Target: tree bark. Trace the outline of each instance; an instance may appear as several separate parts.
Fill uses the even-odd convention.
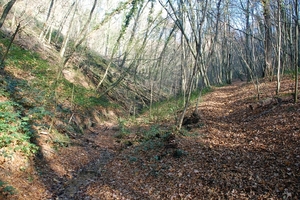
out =
[[[6,50],[2,58],[1,59],[0,68],[4,69],[4,62],[7,56],[13,42],[17,34],[20,29],[20,25],[19,23],[10,41],[9,45],[8,45]]]
[[[74,5],[74,10],[69,24],[67,33],[66,34],[64,37],[60,51],[60,57],[63,58],[65,54],[66,49],[68,44],[71,32],[73,27],[73,23],[75,16],[75,15],[77,11],[78,2],[76,1],[74,1],[75,4],[72,4],[72,8],[73,6]]]
[[[2,27],[7,16],[9,12],[13,6],[16,1],[17,0],[12,0],[7,3],[5,8],[1,16],[0,21],[0,28]]]
[[[272,64],[272,47],[271,32],[272,34],[271,25],[272,25],[271,21],[270,4],[270,0],[262,0],[263,7],[264,11],[264,17],[265,37],[264,46],[265,60],[264,77],[269,77],[270,79],[273,73]]]
[[[277,15],[278,23],[277,33],[278,35],[278,39],[277,50],[278,52],[277,63],[278,61],[277,66],[277,86],[276,93],[278,96],[280,89],[280,80],[281,72],[280,74],[281,66],[281,36],[282,38],[281,29],[281,0],[279,0],[277,1],[278,5],[278,17]]]
[[[295,1],[295,87],[294,102],[297,103],[298,101],[298,77],[299,59],[299,26],[299,16],[298,11],[299,13],[298,1]]]
[[[42,30],[42,33],[41,31],[39,38],[40,36],[40,40],[44,40],[45,39],[47,34],[50,33],[51,35],[51,28],[49,24],[49,20],[51,15],[52,17],[53,9],[53,8],[55,4],[55,0],[51,0],[47,15],[46,20],[44,23]],[[51,38],[51,36],[48,37]]]

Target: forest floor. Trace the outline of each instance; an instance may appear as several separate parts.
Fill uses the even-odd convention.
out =
[[[39,140],[43,153],[31,162],[35,164],[22,172],[3,171],[0,175],[18,190],[17,194],[8,196],[9,199],[144,199],[300,199],[300,105],[288,100],[280,103],[274,103],[251,110],[249,105],[257,102],[254,86],[243,82],[236,82],[228,86],[214,88],[214,91],[204,96],[199,106],[201,120],[187,131],[175,135],[173,139],[176,144],[172,147],[165,145],[166,139],[163,135],[164,129],[167,133],[174,122],[164,122],[159,125],[136,126],[128,127],[130,133],[127,139],[127,146],[114,136],[119,133],[118,124],[106,123],[92,127],[87,132],[72,139],[72,145],[55,151],[46,143],[48,135],[42,135]],[[275,82],[261,83],[261,98],[266,99],[273,96],[276,86]],[[292,80],[283,80],[281,97],[288,96],[292,93],[293,84]],[[136,142],[140,131],[157,132],[155,136],[149,140],[142,142]]]

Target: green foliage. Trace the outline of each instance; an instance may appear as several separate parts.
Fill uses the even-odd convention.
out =
[[[111,104],[111,103],[105,96],[97,97],[91,96],[90,98],[89,96],[88,102],[89,102],[91,106],[96,106],[111,107],[117,107],[117,105]]]
[[[63,34],[56,29],[55,28],[52,32],[52,38],[54,38],[56,45],[61,45],[63,42],[64,38]]]
[[[292,76],[292,78],[295,78],[296,72],[295,74],[295,69],[293,68],[288,68],[284,70],[284,75]],[[298,71],[300,71],[300,68],[298,68]]]
[[[211,87],[206,87],[202,89],[201,94],[202,96],[207,94],[211,92],[213,92],[213,88]],[[199,91],[194,91],[193,93],[192,91],[191,97],[191,101],[193,101],[197,99],[199,95]]]
[[[183,156],[187,155],[187,151],[186,153],[185,151],[180,149],[176,149],[173,153],[173,157],[178,158],[182,157]]]
[[[161,137],[160,134],[161,131],[158,125],[153,125],[153,127],[152,125],[148,131],[143,131],[145,132],[140,133],[142,138],[142,141],[146,141],[157,138]]]
[[[161,149],[159,148],[163,147],[164,144],[163,144],[162,140],[156,139],[153,139],[145,141],[141,144],[140,148],[141,148],[145,151],[156,149]]]
[[[115,137],[120,139],[124,139],[125,138],[130,134],[130,130],[126,127],[125,123],[127,122],[121,118],[119,118],[118,121],[119,131],[116,135]]]
[[[32,106],[44,107],[45,109],[54,108],[55,98],[55,87],[57,87],[56,93],[58,98],[57,101],[62,102],[67,99],[69,100],[72,98],[72,103],[85,108],[89,108],[95,106],[102,106],[106,107],[115,105],[111,104],[105,97],[97,98],[98,94],[93,90],[86,89],[83,86],[74,84],[63,78],[58,79],[58,84],[54,84],[57,80],[57,74],[58,66],[51,66],[47,61],[42,59],[37,53],[26,50],[16,45],[12,45],[12,46],[6,61],[6,64],[20,69],[24,80],[18,79],[12,79],[7,81],[8,94],[12,94],[21,91],[22,95],[21,102],[17,102],[23,105],[23,103]],[[0,43],[2,43],[5,47],[9,41],[6,39],[1,39]],[[30,82],[26,80],[30,77]]]
[[[30,116],[31,120],[36,120],[34,119],[41,120],[43,117],[48,116],[53,116],[53,113],[47,110],[43,107],[34,107],[28,111],[28,116]]]
[[[1,150],[0,155],[8,157],[12,155],[12,153],[18,151],[23,153],[24,155],[29,156],[37,152],[38,147],[30,141],[34,136],[29,127],[29,116],[22,117],[20,113],[20,106],[14,102],[10,101],[0,102],[0,146]]]
[[[155,121],[160,121],[165,119],[169,119],[175,116],[175,113],[182,108],[183,104],[183,100],[182,99],[178,99],[174,97],[172,98],[171,98],[161,102],[157,102],[153,104],[151,114],[151,119],[153,119]]]
[[[19,46],[13,45],[11,50],[6,61],[7,65],[9,65],[14,68],[15,71],[20,70],[16,73],[22,74],[22,79],[18,79],[10,77],[6,79],[7,86],[7,91],[11,94],[15,95],[19,95],[19,99],[21,100],[17,102],[23,105],[27,104],[31,106],[49,104],[53,104],[53,83],[56,76],[56,66],[51,66],[36,53],[20,48]]]
[[[183,109],[184,105],[184,96],[182,95],[178,95],[180,96],[170,98],[163,101],[154,103],[152,107],[152,111],[151,116],[154,121],[160,121],[176,117],[177,116],[177,112]],[[196,101],[199,96],[199,91],[195,91],[193,92],[192,92],[190,100],[192,103]],[[208,93],[213,91],[213,88],[209,87],[205,87],[207,88],[203,88],[201,94],[202,96]],[[143,110],[144,113],[147,110]]]
[[[80,85],[78,85],[71,83],[65,79],[62,79],[60,85],[60,86],[64,92],[60,96],[61,99],[66,99],[72,96],[74,96],[73,103],[79,106],[86,108],[95,107],[93,106],[113,107],[117,107],[117,105],[111,103],[105,96],[97,97],[99,95],[93,90],[89,90]]]
[[[149,130],[140,131],[138,134],[140,135],[141,148],[143,148],[143,150],[159,149],[160,148],[164,145],[164,138],[166,138],[167,137],[169,133],[167,132],[162,131],[160,127],[157,125],[152,125]]]
[[[131,20],[134,16],[135,15],[138,8],[138,4],[140,0],[133,0],[131,3],[131,8],[130,10],[126,15],[124,22],[122,26],[121,34],[124,34],[127,28],[128,27]]]
[[[0,197],[3,196],[13,195],[16,194],[16,189],[13,187],[9,185],[7,185],[7,183],[2,181],[1,179],[0,181]]]

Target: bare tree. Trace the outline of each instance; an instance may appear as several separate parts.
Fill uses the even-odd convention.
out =
[[[74,19],[76,14],[78,5],[78,1],[76,0],[75,0],[73,4],[71,6],[70,12],[72,11],[71,9],[74,8],[69,24],[68,29],[64,37],[64,39],[61,46],[60,53],[60,57],[63,58],[65,54],[67,48],[68,42],[69,44],[70,35],[73,30]]]
[[[280,89],[280,80],[281,72],[280,74],[281,66],[281,45],[282,41],[281,24],[281,0],[277,0],[278,9],[277,18],[277,33],[278,37],[277,42],[277,54],[278,52],[277,59],[277,86],[276,93],[278,96]]]
[[[273,74],[272,59],[272,41],[271,37],[272,31],[272,27],[270,5],[270,0],[262,0],[262,2],[264,13],[263,12],[264,18],[264,29],[265,27],[264,34],[265,38],[264,39],[264,45],[265,61],[264,76],[271,78],[272,74]]]
[[[165,5],[163,1],[159,1],[162,6],[164,7],[168,14],[173,20],[178,28],[185,39],[186,43],[192,54],[194,59],[194,62],[191,76],[188,82],[187,91],[185,103],[183,111],[179,118],[177,123],[178,129],[181,129],[184,117],[188,107],[189,107],[191,95],[196,78],[197,72],[199,72],[203,79],[205,85],[210,85],[209,80],[207,76],[207,67],[206,69],[204,58],[202,54],[203,48],[203,40],[202,42],[203,35],[203,31],[204,23],[206,19],[208,7],[208,0],[203,2],[195,1],[197,2],[187,1],[181,1],[176,4],[169,1]],[[183,25],[184,21],[182,17],[185,16],[181,14],[178,11],[186,12],[188,27],[191,31],[190,35]],[[166,7],[169,6],[169,9]]]
[[[54,13],[53,9],[56,1],[55,0],[51,0],[47,15],[46,19],[43,25],[43,27],[39,37],[40,37],[41,40],[44,40],[48,33],[50,32],[49,38],[51,38],[51,25],[49,24],[49,20],[52,15],[54,15]]]
[[[223,20],[225,21],[223,29],[224,29],[224,35],[222,49],[222,65],[220,66],[223,66],[225,73],[225,79],[227,84],[231,84],[232,82],[232,73],[233,75],[231,63],[232,57],[232,52],[231,54],[232,48],[231,39],[230,35],[231,31],[230,26],[229,5],[229,1],[227,0],[226,3],[225,11],[224,16],[225,19]]]
[[[300,67],[299,60],[299,19],[299,8],[298,1],[296,0],[294,1],[295,13],[295,85],[294,102],[297,103],[298,101],[298,68]]]

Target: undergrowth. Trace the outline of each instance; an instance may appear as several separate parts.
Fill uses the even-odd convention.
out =
[[[26,92],[30,92],[30,96],[36,99],[35,103],[43,102],[48,104],[54,102],[55,90],[58,98],[57,101],[62,102],[67,101],[73,101],[72,103],[81,107],[88,108],[95,106],[100,106],[107,107],[112,106],[107,99],[103,97],[99,99],[97,92],[91,89],[87,89],[79,84],[75,84],[71,83],[67,80],[61,77],[57,81],[57,74],[59,70],[58,62],[57,65],[50,65],[48,61],[42,59],[38,53],[28,50],[22,48],[17,45],[13,44],[10,50],[7,58],[5,62],[5,65],[11,68],[19,69],[19,73],[24,79],[25,84],[21,87],[24,93]],[[0,41],[0,50],[3,51],[5,46],[9,43],[8,39],[2,38]],[[25,81],[29,79],[31,81]],[[52,105],[48,105],[51,107]]]
[[[35,138],[35,130],[31,130],[31,126],[49,128],[54,118],[63,118],[57,120],[65,121],[66,116],[70,117],[75,108],[83,110],[97,106],[107,107],[111,105],[105,97],[99,98],[94,90],[89,90],[78,84],[71,83],[62,77],[57,80],[57,74],[59,70],[59,65],[51,64],[47,61],[42,59],[38,53],[20,47],[20,46],[13,44],[5,61],[5,74],[0,76],[0,155],[8,157],[12,157],[14,152],[20,152],[27,156],[35,154],[38,150],[38,146],[34,144]],[[67,146],[71,143],[68,135],[60,133],[54,129],[50,132],[54,148]],[[0,42],[0,52],[4,52],[9,42],[8,38],[2,35]],[[68,122],[62,122],[67,126]],[[68,127],[62,128],[67,129]]]
[[[154,103],[152,107],[150,119],[156,121],[169,120],[175,118],[176,118],[177,114],[183,109],[184,105],[184,96],[182,95],[178,95],[180,96],[170,98],[163,101]],[[195,103],[197,99],[199,96],[199,91],[196,91],[192,92],[190,100],[191,104]],[[205,87],[207,88],[203,88],[201,92],[201,96],[213,91],[213,88],[209,87]],[[148,112],[148,110],[143,110],[143,113]]]
[[[0,181],[0,197],[7,197],[8,195],[12,195],[16,193],[16,189],[12,186],[9,185],[5,182],[1,180]]]
[[[117,107],[113,104],[104,96],[99,98],[97,92],[91,89],[87,89],[81,85],[72,83],[67,80],[62,76],[57,79],[57,75],[60,69],[59,62],[50,64],[47,60],[42,59],[40,55],[36,52],[25,49],[15,44],[13,44],[5,61],[5,75],[1,75],[0,82],[0,97],[6,97],[5,102],[1,102],[1,109],[0,124],[1,137],[0,148],[5,147],[7,150],[1,152],[4,154],[9,148],[11,152],[18,150],[27,154],[34,153],[36,146],[29,141],[34,137],[29,128],[32,125],[49,128],[54,118],[62,118],[60,120],[67,125],[69,118],[75,110],[80,112],[97,106],[106,107]],[[69,140],[66,135],[60,136],[54,131],[51,132],[53,140],[54,146],[68,146]],[[10,39],[0,32],[0,53],[5,51]],[[67,122],[65,122],[66,117],[68,118]]]
[[[21,116],[21,106],[15,102],[9,101],[0,102],[0,150],[1,148],[0,155],[7,157],[11,157],[14,152],[20,152],[27,156],[29,156],[37,152],[38,148],[35,144],[31,142],[31,141],[34,136],[33,132],[30,129],[30,122],[29,124],[30,119],[26,116]]]

